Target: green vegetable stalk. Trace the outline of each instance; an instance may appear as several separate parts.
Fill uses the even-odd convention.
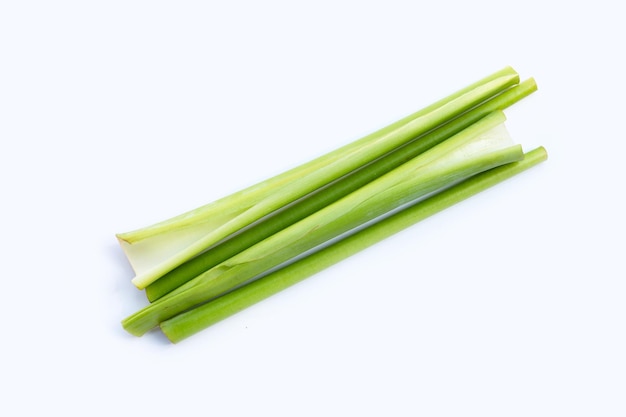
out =
[[[533,79],[529,79],[481,104],[474,109],[376,160],[352,172],[329,185],[309,194],[292,204],[267,216],[243,231],[233,235],[213,246],[201,254],[177,267],[146,287],[146,294],[151,303],[211,268],[253,245],[345,196],[461,131],[493,111],[506,108],[537,89]]]
[[[121,322],[129,333],[139,336],[158,325],[172,342],[177,342],[425,218],[533,166],[547,158],[546,150],[539,148],[524,154],[520,146],[513,143],[506,130],[502,110],[536,90],[533,78],[519,84],[519,76],[512,68],[507,67],[459,91],[370,135],[281,174],[199,208],[148,227],[116,235],[136,274],[133,283],[145,292],[152,303]]]
[[[124,320],[122,325],[131,333],[139,336],[164,321],[232,290],[268,271],[296,258],[326,242],[363,225],[404,205],[489,169],[523,159],[523,153],[520,146],[513,144],[503,126],[504,116],[502,112],[494,112],[452,137],[346,196],[267,238],[210,269],[148,306]]]
[[[192,211],[149,227],[117,235],[119,241],[136,273],[133,283],[142,290],[170,271],[193,258],[213,245],[275,211],[347,174],[468,111],[519,82],[519,76],[513,69],[507,67],[383,129],[298,167],[227,197]]]
[[[170,341],[176,343],[275,294],[411,226],[420,221],[526,170],[547,159],[547,154],[544,148],[538,148],[525,154],[523,160],[498,167],[472,177],[456,185],[376,223],[350,236],[259,279],[189,311],[183,313],[162,322],[160,328]]]

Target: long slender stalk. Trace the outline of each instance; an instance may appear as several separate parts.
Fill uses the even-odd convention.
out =
[[[511,163],[479,174],[368,227],[338,242],[268,275],[196,308],[165,321],[160,324],[161,329],[171,342],[176,343],[285,289],[427,218],[452,206],[534,166],[547,159],[547,154],[544,148],[538,148],[527,153],[522,161]]]
[[[194,257],[216,243],[272,212],[364,165],[418,136],[463,113],[518,82],[520,78],[512,68],[508,67],[434,104],[368,136],[292,170],[201,208],[153,226],[133,232],[118,234],[118,238],[137,274],[132,281],[138,288],[142,289],[173,269]],[[132,259],[140,257],[142,245],[136,244],[150,238],[157,239],[162,250],[158,257],[143,261]],[[167,236],[168,230],[174,237]],[[281,193],[275,192],[280,187]]]
[[[401,147],[394,150],[383,157],[352,172],[326,187],[310,194],[285,209],[275,212],[241,233],[233,235],[192,259],[174,269],[146,287],[146,295],[151,302],[156,300],[204,272],[238,253],[345,196],[429,149],[474,123],[493,111],[504,109],[536,90],[536,84],[532,78],[513,87],[481,104],[474,109]]]
[[[503,123],[504,115],[500,112],[495,112],[451,138],[365,186],[299,222],[279,232],[200,275],[159,300],[124,320],[122,325],[131,333],[141,335],[164,320],[218,296],[275,267],[402,205],[473,175],[500,165],[521,159],[523,155],[520,146],[512,146],[507,134],[503,143],[503,133],[494,129]]]

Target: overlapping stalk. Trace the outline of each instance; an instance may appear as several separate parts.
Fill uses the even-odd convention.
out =
[[[344,197],[228,259],[196,277],[177,289],[124,320],[124,327],[133,334],[140,335],[167,319],[188,309],[221,295],[267,271],[392,210],[423,196],[488,169],[522,159],[523,153],[520,146],[512,144],[505,132],[493,131],[504,122],[504,114],[496,111],[449,139]]]
[[[519,76],[511,67],[507,67],[389,126],[296,168],[225,198],[164,222],[132,232],[117,234],[118,238],[136,272],[133,282],[138,288],[143,289],[166,273],[194,257],[214,244],[276,210],[366,164],[470,109],[519,82]]]
[[[529,79],[488,100],[461,116],[443,125],[372,162],[350,173],[327,186],[307,195],[293,204],[269,215],[249,228],[222,241],[204,252],[165,274],[156,281],[146,287],[146,294],[150,302],[154,301],[214,266],[292,224],[300,220],[363,186],[466,128],[491,112],[504,109],[536,90],[535,80]]]
[[[203,305],[162,322],[160,328],[170,341],[177,343],[263,300],[272,296],[309,277],[429,217],[506,180],[546,160],[547,154],[544,148],[540,147],[525,154],[523,160],[492,169],[468,179],[430,198],[426,199],[325,248],[284,267]]]
[[[379,220],[402,208],[390,218],[420,219],[426,213],[431,214],[475,192],[533,165],[546,156],[544,150],[536,150],[524,156],[521,147],[513,144],[503,126],[504,116],[502,110],[534,91],[537,87],[532,79],[519,84],[519,76],[508,67],[432,105],[362,139],[252,187],[177,217],[143,229],[117,235],[137,275],[133,281],[137,287],[145,289],[151,304],[125,319],[122,324],[131,334],[140,335],[159,325],[169,338],[175,342],[315,272],[314,259],[321,267],[340,260],[341,256],[329,255],[334,249],[349,254],[365,246],[354,243],[353,236],[371,236],[365,240],[371,244],[388,234],[380,229],[389,220]]]

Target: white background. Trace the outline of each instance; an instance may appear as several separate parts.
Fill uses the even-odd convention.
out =
[[[132,415],[297,416],[626,416],[626,288],[624,266],[624,83],[624,15],[616,1],[341,1],[273,2],[129,1],[3,1],[0,5],[0,169],[1,293],[0,415],[128,416]],[[175,346],[156,331],[138,339],[125,333],[118,322],[147,303],[131,284],[132,272],[113,235],[149,224],[208,202],[308,160],[392,122],[508,64],[539,83],[539,92],[507,111],[509,131],[527,150],[543,144],[550,153],[549,162],[432,218],[340,264]]]

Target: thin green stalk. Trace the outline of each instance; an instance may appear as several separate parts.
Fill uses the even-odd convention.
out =
[[[391,152],[383,157],[352,172],[333,183],[314,192],[284,209],[273,213],[246,230],[230,237],[185,263],[177,267],[146,287],[146,295],[151,302],[156,300],[204,272],[240,252],[345,196],[445,140],[476,122],[493,111],[506,108],[536,90],[536,85],[533,79],[529,79],[491,99],[459,117]]]
[[[211,227],[202,230],[202,236],[190,233],[194,240],[172,250],[165,259],[153,264],[145,263],[132,281],[138,288],[143,289],[163,275],[197,255],[221,240],[276,210],[362,166],[476,106],[507,88],[519,82],[519,77],[513,69],[506,68],[434,104],[366,137],[285,173],[221,200],[152,227],[117,235],[123,248],[130,251],[133,244],[149,237],[160,238],[159,243],[164,245],[173,239],[163,239],[162,233],[175,229],[190,230],[190,226],[206,223]],[[184,239],[186,233],[178,233],[177,238]]]
[[[160,324],[161,329],[171,342],[177,343],[203,330],[212,325],[237,313],[351,256],[423,220],[530,168],[547,159],[547,154],[544,148],[539,148],[525,154],[524,160],[492,169],[477,175],[366,228],[338,242],[268,275],[196,308],[165,321]]]
[[[225,261],[190,281],[169,294],[124,320],[122,325],[132,334],[141,335],[164,320],[225,293],[255,277],[377,217],[411,201],[483,171],[523,158],[520,146],[511,146],[509,140],[504,146],[500,135],[494,138],[493,129],[504,122],[504,113],[497,112],[488,116],[451,138],[347,196]]]

